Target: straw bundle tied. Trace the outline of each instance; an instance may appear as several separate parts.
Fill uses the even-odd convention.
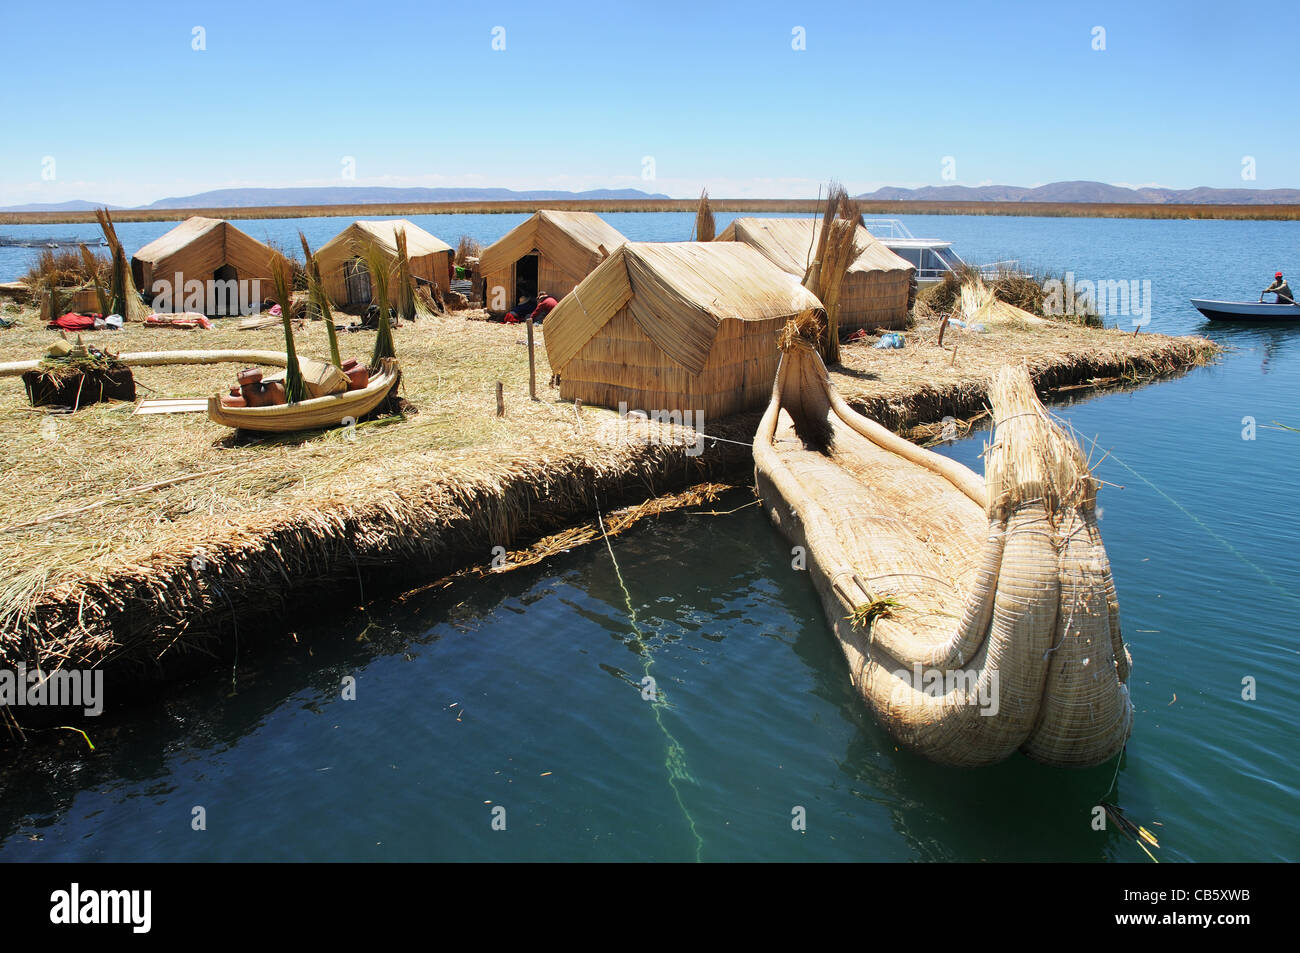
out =
[[[327,293],[322,282],[319,264],[313,255],[304,233],[299,231],[300,242],[303,250],[305,263],[304,270],[307,280],[309,300],[320,318],[325,324],[329,347],[331,364],[341,368],[342,362],[340,355],[337,336]]]
[[[113,313],[110,309],[110,296],[104,285],[101,266],[103,262],[93,254],[86,245],[80,244],[79,249],[87,271],[91,277],[99,306],[100,312],[104,317]]]
[[[709,242],[714,240],[716,236],[716,226],[714,216],[708,198],[707,189],[701,191],[694,227],[694,241],[703,242]]]
[[[827,329],[821,348],[823,358],[827,364],[839,364],[839,319],[841,290],[847,273],[859,253],[855,243],[856,232],[861,223],[861,217],[844,188],[833,181],[828,190],[821,226],[815,235],[816,251],[812,256],[802,283],[821,300],[825,309]]]
[[[299,402],[307,398],[306,388],[297,358],[291,317],[292,289],[291,263],[284,255],[274,254],[271,259],[270,264],[277,301],[281,308],[281,318],[285,341],[286,366],[285,383],[285,393],[287,402],[291,404]]]
[[[432,313],[432,299],[428,303],[417,294],[411,271],[406,232],[404,228],[397,228],[395,232],[396,254],[396,275],[397,285],[394,296],[394,302],[399,318],[406,320],[413,320],[421,315],[426,316]]]
[[[977,273],[972,273],[961,283],[958,302],[958,311],[965,322],[989,325],[997,323],[1020,323],[1038,325],[1048,324],[1046,320],[998,298],[994,289]]]
[[[390,314],[390,259],[381,245],[372,238],[358,243],[357,253],[365,262],[371,277],[372,305],[378,309],[378,330],[370,362],[371,370],[380,367],[382,359],[396,357]]]
[[[1127,685],[1130,661],[1120,634],[1116,594],[1096,522],[1096,484],[1077,445],[1053,422],[1039,401],[1024,367],[1003,367],[990,388],[997,434],[987,453],[987,482],[956,462],[921,449],[850,409],[828,381],[825,366],[811,346],[796,339],[783,355],[772,400],[755,440],[756,477],[761,497],[781,530],[796,544],[807,546],[812,574],[858,690],[895,739],[934,760],[957,765],[989,764],[1020,751],[1040,761],[1064,765],[1095,765],[1117,754],[1128,738],[1133,716]]]
[[[134,283],[134,279],[122,245],[117,235],[107,208],[101,208],[94,211],[110,249],[111,259],[110,299],[108,303],[112,313],[119,314],[127,321],[142,321],[150,315],[150,310],[144,303]]]

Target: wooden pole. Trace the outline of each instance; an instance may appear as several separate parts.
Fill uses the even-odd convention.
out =
[[[496,384],[496,392],[497,414],[498,418],[504,416],[505,411],[504,407],[503,384],[499,380]]]
[[[526,320],[527,330],[527,337],[529,364],[529,388],[531,399],[537,402],[535,364],[534,329],[534,323],[533,319],[530,315]]]

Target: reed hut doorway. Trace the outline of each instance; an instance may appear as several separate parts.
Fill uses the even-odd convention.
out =
[[[361,258],[355,258],[345,262],[344,271],[347,305],[369,305],[372,299],[371,278],[365,263]]]
[[[230,264],[224,264],[216,269],[213,274],[216,289],[210,296],[213,300],[208,301],[204,313],[216,316],[226,316],[239,313],[240,298],[238,288],[238,269]]]
[[[535,299],[538,291],[539,255],[535,252],[520,258],[516,264],[515,297],[511,304],[515,304],[521,299],[531,301]]]

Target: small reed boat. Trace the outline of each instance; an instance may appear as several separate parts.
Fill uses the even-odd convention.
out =
[[[996,422],[995,441],[986,453],[986,480],[956,462],[916,446],[850,408],[832,386],[821,358],[804,340],[787,333],[773,394],[755,439],[756,483],[765,508],[781,532],[802,552],[856,687],[875,716],[898,742],[939,763],[967,766],[992,764],[1018,752],[1048,764],[1082,766],[1102,763],[1121,751],[1131,731],[1133,712],[1127,684],[1131,661],[1121,637],[1116,594],[1096,520],[1096,482],[1078,445],[1051,420],[1023,367],[1002,369],[990,392]]]
[[[208,397],[207,410],[209,419],[219,424],[249,431],[280,433],[341,426],[349,419],[356,421],[377,408],[389,395],[400,378],[400,370],[395,359],[387,358],[381,362],[379,373],[371,377],[365,388],[304,400],[296,403],[257,407],[224,407],[219,396]]]

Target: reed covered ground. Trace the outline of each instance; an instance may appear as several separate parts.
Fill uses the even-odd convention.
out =
[[[530,401],[524,328],[468,319],[465,312],[408,322],[393,332],[411,415],[364,423],[356,428],[275,438],[238,437],[199,414],[135,416],[129,403],[96,404],[60,417],[29,406],[19,377],[0,377],[0,432],[5,436],[0,503],[0,666],[39,660],[45,665],[105,666],[129,680],[177,674],[227,655],[234,643],[288,638],[305,606],[347,605],[498,557],[619,505],[632,504],[709,480],[750,481],[749,448],[759,412],[707,423],[708,440],[701,454],[652,423],[628,437],[611,410],[560,403],[537,335],[538,402]],[[866,344],[847,344],[832,378],[849,401],[888,425],[924,439],[945,415],[964,420],[981,412],[992,373],[1004,363],[1025,361],[1041,387],[1054,388],[1143,379],[1211,360],[1215,350],[1209,341],[1056,324],[996,327],[985,334],[948,330],[940,348],[937,319],[921,318],[901,350],[875,350]],[[116,351],[205,348],[283,350],[280,330],[240,331],[231,320],[205,332],[139,327],[85,334],[86,343]],[[136,368],[140,397],[203,397],[229,388],[240,364]],[[4,314],[19,323],[0,332],[0,362],[39,357],[54,337],[30,309]],[[299,354],[319,357],[328,352],[324,327],[309,321],[296,334]],[[342,357],[368,357],[374,334],[340,334]],[[496,416],[495,382],[504,384],[505,416]]]

